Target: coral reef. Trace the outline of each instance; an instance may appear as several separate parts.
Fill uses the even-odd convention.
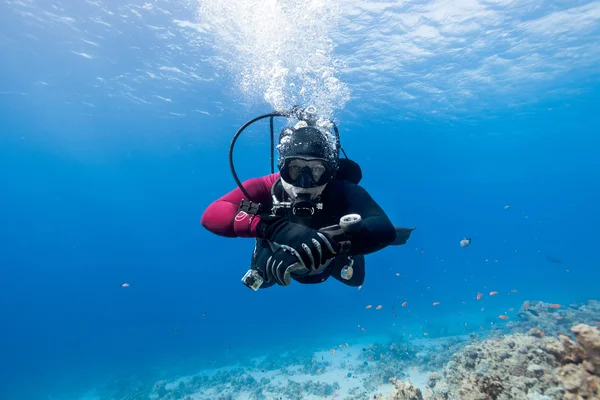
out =
[[[507,399],[526,398],[529,393],[533,395],[545,395],[551,398],[559,398],[556,394],[558,384],[553,372],[555,361],[551,354],[542,350],[543,345],[553,339],[520,334],[514,334],[498,339],[494,339],[473,343],[465,347],[463,351],[455,354],[452,359],[443,369],[443,379],[438,375],[430,376],[426,393],[428,399],[456,399],[460,398],[465,400],[488,399]]]
[[[288,380],[287,385],[281,389],[276,387],[269,390],[282,395],[284,399],[295,400],[301,400],[308,395],[313,395],[323,397],[333,395],[340,387],[337,382],[330,384],[323,382],[316,382],[311,380],[306,382],[299,383],[294,381]]]
[[[491,323],[492,329],[468,336],[429,338],[408,341],[398,336],[386,344],[370,344],[363,348],[344,345],[316,353],[288,352],[228,368],[216,368],[197,375],[161,381],[162,374],[141,386],[139,379],[122,380],[123,384],[115,385],[110,400],[222,400],[245,398],[254,400],[277,399],[295,400],[312,396],[320,398],[339,397],[345,400],[371,399],[388,400],[482,400],[486,399],[567,400],[599,400],[600,372],[600,302],[591,301],[586,304],[562,306],[539,302],[525,302],[513,320],[505,325]],[[375,391],[390,390],[388,382],[392,382],[391,393],[372,396]],[[432,372],[425,384],[424,372]],[[129,394],[125,395],[123,386],[130,386]],[[410,376],[414,383],[402,382]]]
[[[528,301],[523,304],[517,314],[518,319],[514,321],[509,322],[506,327],[514,333],[526,333],[534,328],[539,330],[549,336],[555,336],[559,334],[569,335],[571,327],[581,323],[593,326],[598,321],[600,314],[600,302],[594,300],[590,300],[584,305],[573,304],[558,308],[552,308],[552,304],[538,301]]]
[[[563,399],[568,400],[591,399],[600,399],[599,389],[600,383],[600,331],[596,328],[582,324],[572,327],[571,331],[574,333],[577,342],[573,342],[570,338],[564,335],[560,335],[558,340],[547,345],[546,348],[555,358],[560,365],[556,371],[557,380],[565,392]]]
[[[407,382],[403,382],[392,378],[390,381],[393,386],[392,392],[384,396],[382,395],[378,395],[374,398],[377,400],[422,400],[424,399],[420,389],[414,387],[411,383]]]
[[[377,399],[386,400],[455,400],[515,399],[574,400],[600,400],[599,388],[600,384],[600,331],[595,327],[583,324],[578,324],[570,329],[576,341],[565,335],[554,338],[543,335],[539,329],[531,329],[528,334],[512,334],[504,337],[472,343],[453,356],[451,361],[444,367],[442,374],[434,373],[430,374],[424,395],[411,385],[392,380],[394,387],[393,392],[385,396],[378,395]]]

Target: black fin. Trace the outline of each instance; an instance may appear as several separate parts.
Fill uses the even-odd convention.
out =
[[[395,240],[390,244],[394,246],[406,244],[413,230],[417,229],[415,228],[407,228],[395,226],[396,233],[396,237]]]

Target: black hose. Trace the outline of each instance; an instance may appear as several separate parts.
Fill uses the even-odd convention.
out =
[[[236,142],[239,137],[244,130],[250,125],[262,119],[271,117],[282,116],[287,116],[287,113],[277,112],[273,112],[275,113],[270,113],[259,116],[252,119],[247,122],[238,130],[234,136],[230,145],[229,154],[229,163],[231,172],[234,179],[236,183],[242,192],[248,200],[252,200],[250,196],[244,187],[237,174],[234,167],[233,158],[233,150]]]
[[[274,172],[274,118],[272,115],[270,118],[270,150],[271,170],[271,174],[275,173]]]

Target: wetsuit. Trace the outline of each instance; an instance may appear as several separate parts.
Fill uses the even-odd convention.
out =
[[[380,250],[389,245],[396,239],[396,230],[383,210],[362,187],[347,180],[337,179],[329,183],[317,200],[324,205],[309,218],[299,218],[286,209],[285,216],[292,222],[297,223],[316,229],[338,224],[341,217],[348,214],[360,214],[363,221],[361,229],[350,236],[351,250],[346,254],[338,255],[328,268],[320,274],[293,278],[300,283],[321,283],[331,276],[350,286],[360,286],[364,280],[365,274],[364,255]],[[228,237],[256,237],[255,231],[251,223],[239,223],[238,207],[245,196],[238,187],[209,205],[202,217],[201,224],[208,230],[218,235]],[[264,210],[271,210],[273,203],[271,195],[271,188],[279,201],[290,201],[281,184],[278,172],[264,177],[251,179],[242,184],[254,202],[262,204]],[[263,265],[272,253],[266,240],[258,239],[252,259],[253,267]],[[348,263],[348,255],[354,260],[352,278],[347,280],[340,277],[341,269]],[[273,284],[265,282],[262,287],[267,287]]]

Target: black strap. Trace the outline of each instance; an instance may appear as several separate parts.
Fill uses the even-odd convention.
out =
[[[258,215],[262,214],[262,205],[259,203],[255,203],[251,201],[243,199],[240,204],[239,209],[238,207],[238,212],[242,211],[250,215]]]

